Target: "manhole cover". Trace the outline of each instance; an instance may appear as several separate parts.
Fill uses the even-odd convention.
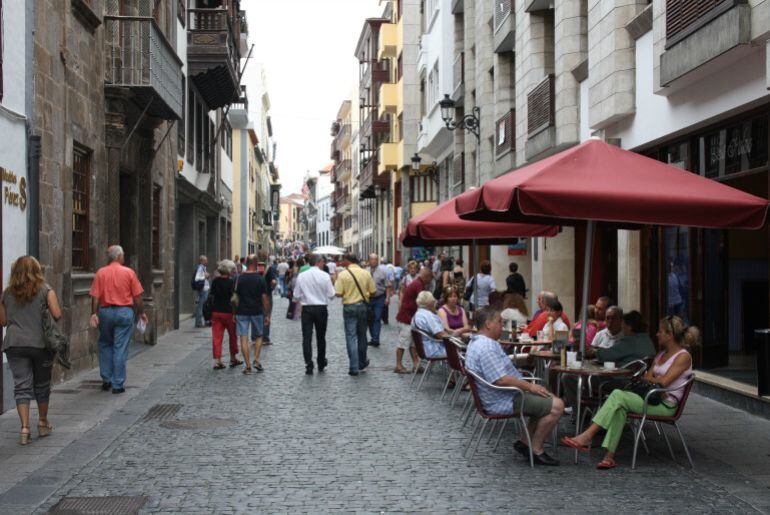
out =
[[[139,496],[135,497],[125,496],[113,496],[109,497],[64,497],[47,513],[54,514],[81,515],[120,515],[137,514],[147,501],[147,497]]]
[[[173,417],[181,409],[182,405],[180,404],[156,404],[149,409],[142,419],[143,421],[158,420],[165,420]]]
[[[173,420],[162,421],[159,426],[166,428],[173,429],[189,430],[200,429],[216,429],[226,427],[235,424],[235,421],[230,419],[208,418],[203,418],[199,419]]]

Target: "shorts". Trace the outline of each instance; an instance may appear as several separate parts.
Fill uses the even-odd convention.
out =
[[[545,397],[527,392],[524,392],[524,415],[538,419],[549,414],[551,412],[553,403],[553,397]],[[514,400],[514,412],[517,412],[521,404],[522,396],[517,394]]]
[[[406,350],[414,346],[414,344],[411,333],[412,329],[411,325],[398,322],[399,330],[399,335],[397,347],[399,349]]]
[[[251,339],[254,340],[263,335],[264,327],[264,315],[235,315],[236,331],[237,336],[249,336],[249,331],[251,328]]]

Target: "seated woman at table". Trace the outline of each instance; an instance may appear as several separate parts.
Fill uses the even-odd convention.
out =
[[[461,336],[472,331],[465,311],[459,304],[460,297],[457,288],[450,285],[445,288],[443,295],[444,303],[438,310],[438,315],[442,322],[444,329],[449,335],[456,336]]]
[[[588,306],[587,315],[588,323],[586,331],[586,348],[590,347],[593,340],[599,330],[599,324],[596,320],[596,306],[592,304]],[[581,319],[574,325],[573,332],[570,333],[569,339],[570,343],[578,343],[580,331],[582,328],[583,323]]]
[[[700,346],[700,331],[695,327],[688,327],[680,317],[668,316],[660,321],[657,337],[661,351],[655,358],[652,367],[645,375],[645,380],[665,388],[677,388],[666,394],[660,404],[647,406],[647,414],[660,416],[673,416],[684,393],[684,384],[692,374],[692,360],[691,353],[695,347]],[[602,445],[607,452],[596,468],[600,469],[609,469],[617,467],[614,457],[629,412],[641,414],[643,409],[644,401],[640,395],[626,390],[614,390],[599,410],[588,429],[574,438],[564,437],[561,440],[563,444],[587,453],[594,436],[602,429],[607,430]]]
[[[517,327],[527,323],[528,312],[525,301],[521,295],[514,293],[508,293],[504,295],[503,308],[501,314],[504,326],[504,331],[512,331]]]
[[[561,317],[563,313],[563,306],[558,300],[548,304],[547,311],[548,315],[546,324],[543,329],[544,333],[548,341],[555,341],[557,332],[569,332],[569,327]]]
[[[416,298],[418,309],[412,320],[412,327],[424,333],[422,341],[426,357],[433,358],[446,357],[446,351],[444,347],[442,339],[451,336],[444,328],[441,318],[437,315],[435,310],[436,300],[431,292],[427,291],[421,291]]]
[[[544,301],[545,309],[525,327],[523,328],[523,332],[529,333],[532,338],[536,337],[538,331],[543,330],[548,320],[548,310],[550,306],[559,301],[557,296],[549,293],[543,297]],[[560,318],[568,326],[571,324],[566,314],[562,311]]]

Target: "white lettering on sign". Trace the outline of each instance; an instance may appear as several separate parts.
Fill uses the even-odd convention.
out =
[[[3,183],[3,202],[8,205],[18,207],[21,211],[25,210],[27,203],[27,194],[26,190],[27,186],[26,179],[23,177],[18,178],[14,173],[7,169],[0,167],[0,177]],[[18,191],[14,190],[18,187]]]
[[[726,157],[730,159],[750,154],[752,149],[752,137],[750,136],[745,138],[740,138],[736,137],[731,139],[724,147],[720,145],[713,146],[711,150],[711,164],[715,164],[719,162],[724,161]]]

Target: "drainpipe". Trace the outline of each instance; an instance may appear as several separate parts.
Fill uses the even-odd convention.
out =
[[[41,146],[41,137],[38,135],[30,135],[28,139],[28,162],[27,166],[28,172],[27,184],[28,190],[28,228],[27,239],[28,253],[33,256],[39,258],[40,207],[39,194],[39,177]]]

